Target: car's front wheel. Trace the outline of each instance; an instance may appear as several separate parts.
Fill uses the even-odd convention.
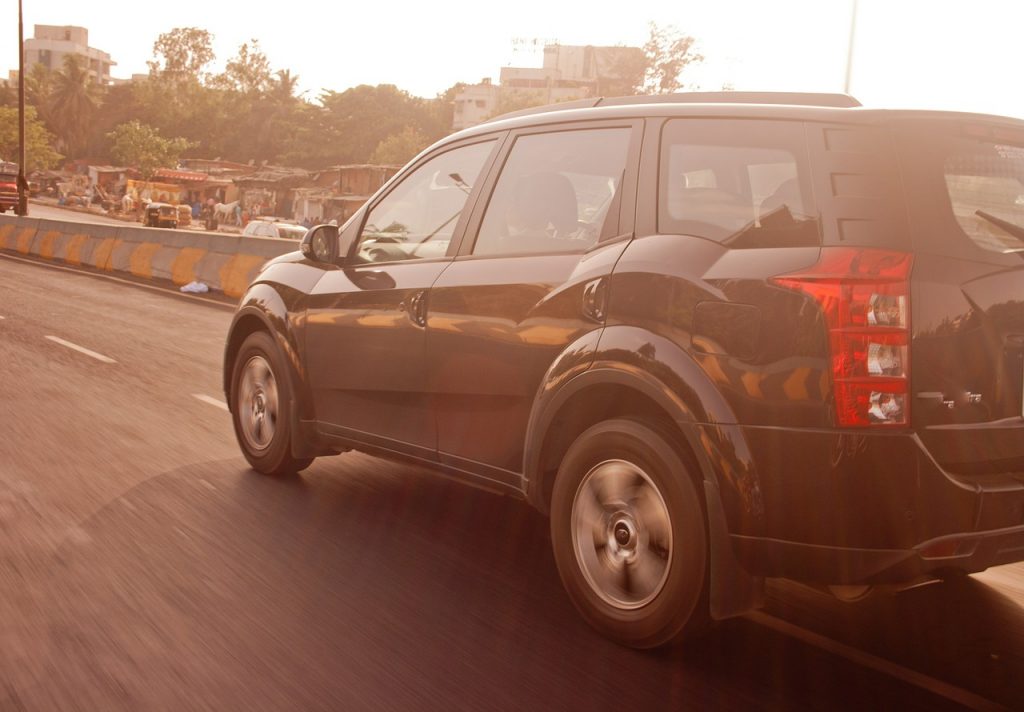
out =
[[[271,336],[265,332],[255,332],[245,339],[234,362],[231,393],[232,401],[231,413],[236,436],[246,459],[255,470],[263,474],[276,475],[291,474],[305,469],[313,460],[308,458],[296,458],[291,455],[291,427],[288,412],[292,396],[289,380],[283,366],[279,352]]]
[[[623,418],[600,423],[583,432],[571,445],[559,469],[552,494],[551,529],[555,558],[564,585],[575,606],[594,627],[615,641],[636,648],[653,648],[678,637],[684,630],[696,632],[708,619],[706,595],[707,539],[703,510],[694,481],[681,457],[656,430],[641,422]]]

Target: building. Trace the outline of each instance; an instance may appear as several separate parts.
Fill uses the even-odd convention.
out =
[[[495,113],[498,107],[499,87],[493,84],[490,78],[484,78],[479,84],[466,86],[455,95],[453,113],[453,129],[460,130],[481,123]]]
[[[331,167],[313,175],[310,184],[295,191],[294,202],[294,218],[301,221],[322,222],[333,219],[342,224],[350,217],[385,183],[400,170],[400,166],[384,165],[356,164]]]
[[[98,84],[108,85],[111,81],[110,70],[116,64],[108,53],[88,46],[88,30],[82,27],[68,26],[34,25],[34,37],[24,40],[26,73],[34,64],[41,64],[52,70],[61,70],[65,56],[72,55],[80,58],[82,66],[87,69],[91,78]]]
[[[501,67],[499,86],[495,87],[486,79],[479,84],[466,87],[454,97],[453,128],[457,130],[478,124],[496,114],[504,106],[511,110],[590,97],[631,95],[642,81],[645,62],[643,50],[636,47],[612,46],[574,46],[550,44],[544,46],[542,67]]]

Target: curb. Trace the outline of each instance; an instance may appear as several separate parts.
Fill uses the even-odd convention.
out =
[[[179,287],[198,280],[230,297],[240,297],[266,261],[276,256],[297,250],[298,243],[288,241],[230,235],[140,227],[123,227],[34,218],[0,216],[0,251],[34,257],[71,266],[90,267],[107,272],[120,273],[148,280],[167,280]]]

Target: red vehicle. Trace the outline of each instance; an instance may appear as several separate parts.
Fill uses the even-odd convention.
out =
[[[6,212],[9,209],[15,213],[18,202],[18,191],[17,187],[18,165],[12,163],[0,162],[0,213]]]

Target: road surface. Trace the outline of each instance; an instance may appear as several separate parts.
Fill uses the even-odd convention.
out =
[[[518,500],[455,483],[414,468],[351,453],[319,460],[297,479],[271,479],[253,474],[239,455],[221,393],[221,355],[231,308],[0,255],[0,598],[0,710],[579,710],[728,709],[1024,709],[1024,566],[1003,567],[956,583],[931,586],[850,605],[790,582],[771,582],[766,610],[722,623],[695,646],[643,653],[617,647],[594,634],[571,606],[557,579],[545,519]]]

